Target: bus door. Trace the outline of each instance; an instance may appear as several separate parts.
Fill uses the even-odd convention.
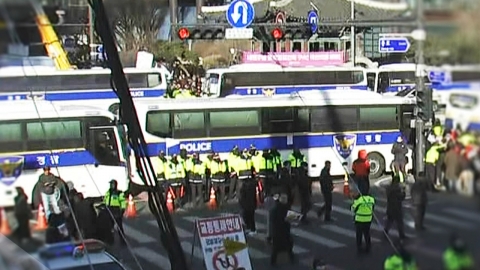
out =
[[[377,81],[378,77],[377,76],[378,72],[367,72],[367,82],[368,90],[370,91],[377,92],[378,90],[376,86],[377,85]]]
[[[122,164],[125,164],[125,159],[118,149],[121,149],[121,142],[119,137],[117,128],[113,126],[101,126],[97,127],[90,127],[88,137],[87,150],[95,157],[96,161],[96,165],[114,166],[122,166]]]
[[[378,89],[378,93],[386,93],[390,85],[390,80],[389,73],[380,71],[378,74],[378,84],[377,82]]]

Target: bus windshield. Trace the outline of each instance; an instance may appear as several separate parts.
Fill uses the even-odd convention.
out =
[[[451,74],[451,81],[454,82],[465,82],[480,81],[480,71],[469,71],[463,70],[465,71],[452,71]]]
[[[209,96],[218,96],[219,94],[219,90],[220,78],[219,74],[214,73],[210,73],[206,75],[206,84],[205,88],[206,92]]]

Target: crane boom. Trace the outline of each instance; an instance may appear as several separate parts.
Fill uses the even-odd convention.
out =
[[[56,68],[59,70],[67,70],[72,68],[72,67],[68,59],[67,54],[62,45],[50,21],[44,11],[41,5],[35,0],[30,0],[36,14],[35,19],[41,38],[49,57],[50,57],[54,60]]]

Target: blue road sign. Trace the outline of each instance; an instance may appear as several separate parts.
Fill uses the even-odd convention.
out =
[[[446,73],[443,71],[430,71],[428,77],[430,81],[430,82],[435,83],[443,83],[445,82],[447,78],[446,77]]]
[[[227,10],[226,15],[227,20],[232,27],[237,28],[244,28],[249,26],[253,21],[255,16],[254,5],[249,2],[245,0],[234,0],[229,6]]]
[[[407,37],[386,37],[384,38],[380,38],[379,41],[379,52],[382,53],[404,53],[408,51],[411,45]]]
[[[97,52],[103,54],[104,53],[104,49],[103,45],[99,45],[97,48]]]
[[[311,29],[312,33],[316,33],[318,29],[318,15],[316,11],[314,10],[310,10],[308,13],[308,21],[311,27]]]

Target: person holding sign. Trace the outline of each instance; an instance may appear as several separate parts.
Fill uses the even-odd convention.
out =
[[[272,267],[276,265],[277,257],[280,252],[287,252],[290,258],[291,263],[295,263],[295,257],[293,251],[293,240],[291,236],[290,228],[290,224],[287,220],[287,213],[289,209],[288,202],[288,196],[285,194],[281,194],[272,211],[271,215],[270,215],[272,227],[272,244],[271,263]]]

